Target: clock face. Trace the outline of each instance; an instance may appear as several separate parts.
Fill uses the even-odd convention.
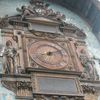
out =
[[[68,62],[68,56],[66,51],[61,47],[55,43],[47,41],[39,41],[32,43],[29,49],[29,53],[31,58],[37,63],[42,66],[50,69],[60,69],[66,67]]]

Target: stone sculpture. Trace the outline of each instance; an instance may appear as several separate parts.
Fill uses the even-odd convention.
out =
[[[9,40],[6,42],[6,46],[4,50],[3,57],[4,61],[3,66],[4,64],[3,69],[3,73],[8,74],[12,74],[17,72],[16,60],[17,54],[17,50],[12,46],[12,42]]]

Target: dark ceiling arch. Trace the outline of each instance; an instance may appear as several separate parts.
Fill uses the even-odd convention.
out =
[[[86,22],[87,21],[92,28],[94,34],[95,32],[95,35],[98,35],[100,31],[100,1],[96,0],[48,0],[51,2],[56,3],[67,8],[68,9],[69,9],[74,12],[81,16],[82,18],[83,16],[83,20],[84,18]]]

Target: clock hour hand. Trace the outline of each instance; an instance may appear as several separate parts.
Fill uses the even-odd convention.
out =
[[[54,54],[58,53],[59,52],[61,51],[59,50],[55,51],[49,51],[45,53],[46,55],[51,56]]]
[[[43,56],[41,55],[46,56],[52,56],[52,55],[60,52],[62,50],[58,50],[54,51],[50,51],[42,53],[39,54],[39,53],[34,54],[33,56]]]

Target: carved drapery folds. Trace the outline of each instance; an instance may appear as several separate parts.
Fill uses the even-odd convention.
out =
[[[86,79],[92,80],[96,80],[97,79],[97,75],[96,70],[94,67],[95,64],[94,61],[90,56],[86,48],[86,45],[84,41],[77,41],[75,44],[75,45],[77,56],[79,60],[79,61],[83,68],[83,72],[81,76],[81,78]]]
[[[6,35],[2,38],[6,41],[4,41],[5,45],[3,52],[3,74],[19,74],[17,73],[22,74],[20,73],[24,72],[24,67],[23,69],[24,64],[23,57],[23,49],[24,51],[23,45],[25,44],[22,44],[23,40],[23,33],[24,35],[23,31],[15,30],[14,29],[14,33],[13,31],[9,36],[9,33],[6,34],[5,32]]]
[[[3,55],[4,60],[3,69],[3,73],[10,74],[17,73],[17,64],[16,66],[17,62],[16,61],[17,57],[16,59],[17,55],[17,51],[12,45],[12,43],[9,39],[6,43],[6,44]]]

